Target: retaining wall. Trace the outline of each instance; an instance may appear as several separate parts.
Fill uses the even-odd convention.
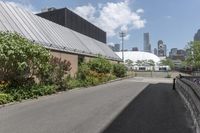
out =
[[[193,82],[185,77],[186,78],[182,77],[184,78],[176,78],[176,82],[175,86],[176,90],[180,95],[183,99],[188,107],[191,113],[193,119],[196,132],[196,133],[200,133],[200,86],[197,84]]]

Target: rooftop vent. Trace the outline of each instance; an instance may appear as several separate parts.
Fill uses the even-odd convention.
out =
[[[45,8],[41,9],[41,12],[47,12],[56,10],[56,8],[55,7],[51,7],[49,8]]]

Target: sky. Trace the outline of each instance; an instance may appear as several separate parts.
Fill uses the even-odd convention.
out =
[[[192,41],[195,34],[200,27],[200,0],[3,0],[9,2],[14,5],[19,6],[28,10],[34,13],[40,12],[42,9],[52,7],[59,8],[66,7],[72,10],[83,17],[103,30],[107,32],[107,43],[112,45],[116,43],[121,43],[121,39],[119,37],[119,32],[122,31],[126,32],[125,43],[125,49],[130,49],[133,47],[138,47],[142,52],[143,48],[143,33],[149,32],[150,36],[150,41],[152,50],[157,47],[158,40],[162,40],[167,46],[168,53],[171,48],[175,48],[184,49],[188,42]]]

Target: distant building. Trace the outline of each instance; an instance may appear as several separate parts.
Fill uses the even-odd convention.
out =
[[[139,51],[138,47],[134,47],[133,46],[132,51]]]
[[[186,51],[181,49],[179,50],[177,50],[177,55],[182,56],[184,56],[185,58],[186,54]]]
[[[200,28],[194,36],[194,41],[200,41]]]
[[[169,58],[171,58],[173,60],[181,60],[181,61],[185,60],[185,59],[187,55],[186,51],[181,49],[178,50],[177,48],[172,48],[170,52],[169,53]]]
[[[154,54],[157,55],[158,53],[157,48],[154,48]]]
[[[164,49],[164,56],[167,56],[167,45],[166,44],[162,45],[164,46],[163,51]]]
[[[112,45],[107,45],[115,52],[120,52],[120,44],[115,44],[114,46]]]
[[[116,52],[119,52],[120,50],[120,44],[115,44],[114,47]]]
[[[114,46],[112,45],[108,45],[110,49],[112,49],[114,52]]]
[[[172,48],[170,52],[169,53],[169,57],[176,56],[177,54],[177,50],[179,49],[175,48]]]
[[[157,56],[152,53],[147,52],[135,51],[125,51],[124,54],[124,60],[131,60],[133,62],[132,65],[133,66],[128,66],[128,68],[136,71],[159,71],[170,70],[170,67],[168,66],[164,66],[160,65],[160,63],[161,59]],[[114,52],[121,58],[122,58],[122,52]],[[151,65],[147,62],[150,60],[154,62],[154,65]]]
[[[160,41],[159,39],[158,44],[158,57],[165,57],[166,55],[166,46],[161,39]]]
[[[150,40],[149,33],[144,33],[144,52],[148,52],[151,53],[151,47]]]

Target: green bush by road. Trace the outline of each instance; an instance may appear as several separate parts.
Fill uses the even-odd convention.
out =
[[[80,64],[78,72],[76,78],[71,78],[69,75],[69,71],[71,70],[71,63],[66,60],[61,60],[60,58],[52,57],[49,51],[43,47],[36,43],[31,41],[16,33],[4,32],[0,32],[0,104],[5,104],[14,101],[20,101],[25,99],[38,98],[36,97],[52,94],[61,91],[78,87],[83,87],[97,85],[119,77],[124,77],[126,74],[126,69],[124,65],[120,64],[111,64],[106,58],[100,57],[94,59],[86,63]],[[68,75],[67,77],[64,76]]]

